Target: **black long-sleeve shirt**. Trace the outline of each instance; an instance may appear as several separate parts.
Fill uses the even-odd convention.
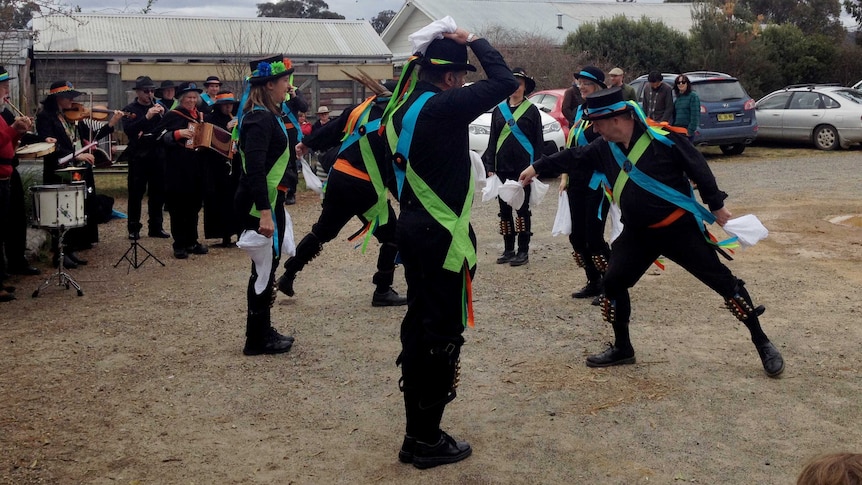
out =
[[[495,108],[492,114],[488,147],[483,154],[483,160],[486,171],[504,174],[518,174],[542,155],[543,142],[542,121],[539,109],[535,105],[531,105],[517,120],[517,125],[524,134],[531,145],[533,150],[533,159],[513,133],[509,135],[497,151],[498,140],[504,127],[508,124],[499,107]],[[510,110],[513,114],[519,108],[510,106]],[[526,98],[523,102],[529,102]]]
[[[422,108],[418,116],[409,157],[409,162],[416,174],[457,214],[461,213],[471,180],[471,163],[469,155],[468,126],[478,116],[501,102],[517,89],[518,83],[500,53],[484,39],[477,39],[469,44],[485,71],[487,78],[467,86],[443,91],[436,86],[424,81],[419,81],[409,99],[393,116],[392,121],[397,132],[401,133],[403,115],[420,95],[429,91],[435,93]],[[409,184],[405,182],[400,199],[402,210],[424,210]]]
[[[345,109],[339,117],[329,122],[303,139],[303,144],[313,150],[324,151],[341,144],[345,128],[351,114],[359,105],[354,105]],[[391,164],[387,155],[387,147],[384,137],[375,130],[367,133],[367,137],[378,169],[384,182],[391,191],[395,194],[394,180]],[[367,174],[367,168],[363,159],[359,142],[356,142],[338,155],[355,168]],[[388,98],[378,99],[372,102],[368,122],[374,121],[382,116]]]
[[[656,141],[652,142],[637,162],[636,167],[654,179],[686,195],[691,192],[689,178],[697,184],[700,195],[711,211],[721,209],[727,194],[718,189],[715,179],[706,161],[700,153],[686,138],[675,133],[671,133],[667,136],[675,143],[670,147]],[[540,174],[545,171],[568,172],[581,169],[585,166],[605,173],[612,187],[621,171],[612,153],[608,142],[600,137],[588,145],[567,149],[539,160],[532,166]],[[679,207],[653,194],[630,180],[624,186],[619,201],[623,223],[634,228],[643,228],[661,221]],[[637,120],[629,146],[633,147],[644,131],[644,127]],[[627,155],[629,151],[620,145],[622,152]]]
[[[243,117],[239,138],[239,149],[243,151],[245,159],[244,166],[236,196],[236,205],[241,214],[248,214],[253,203],[258,210],[272,210],[268,194],[267,175],[278,159],[288,147],[288,140],[280,126],[276,115],[269,111],[260,110],[250,112]]]
[[[127,136],[128,140],[128,151],[132,152],[136,149],[142,135],[147,134],[151,134],[162,120],[164,115],[158,116],[153,116],[150,120],[146,119],[146,114],[153,104],[142,104],[136,99],[122,109],[126,112],[134,113],[134,118],[126,117],[123,121],[123,130]]]

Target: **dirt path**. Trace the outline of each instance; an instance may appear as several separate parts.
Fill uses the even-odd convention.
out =
[[[519,269],[492,264],[503,244],[496,232],[496,205],[476,202],[473,219],[479,239],[479,271],[475,284],[476,329],[466,332],[459,397],[447,410],[443,426],[472,443],[475,454],[463,463],[422,472],[396,461],[404,420],[395,361],[402,310],[370,307],[376,244],[363,256],[342,239],[332,243],[298,277],[296,298],[279,297],[274,313],[280,329],[296,336],[297,344],[287,356],[243,358],[244,294],[249,262],[240,249],[213,249],[209,255],[174,260],[167,240],[142,240],[167,266],[150,261],[136,271],[112,266],[128,246],[122,221],[101,226],[103,243],[86,254],[91,264],[74,272],[87,295],[50,287],[35,301],[27,296],[43,280],[33,277],[18,279],[19,301],[0,305],[0,484],[297,483],[628,484],[637,483],[792,484],[804,460],[821,451],[862,450],[860,350],[862,302],[862,227],[828,223],[831,217],[862,213],[860,151],[825,154],[802,150],[803,156],[779,160],[716,157],[710,162],[735,214],[756,213],[771,231],[769,238],[728,264],[747,283],[756,302],[767,306],[763,327],[783,352],[788,365],[782,380],[766,379],[744,327],[723,309],[722,300],[672,263],[661,275],[647,275],[633,291],[633,336],[639,364],[600,371],[584,367],[583,356],[601,349],[612,336],[595,307],[570,299],[570,292],[584,284],[565,239],[549,236],[556,206],[552,201],[535,208],[535,234],[530,263]],[[300,238],[316,218],[320,207],[314,194],[302,193],[292,211]],[[406,291],[401,268],[396,273],[396,290]],[[350,224],[341,236],[352,233],[359,224]]]

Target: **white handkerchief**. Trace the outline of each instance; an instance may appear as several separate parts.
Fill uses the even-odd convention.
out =
[[[516,210],[520,209],[524,202],[525,198],[525,193],[522,185],[518,181],[512,180],[507,180],[499,189],[499,195],[500,199],[509,204],[512,208]]]
[[[412,43],[412,52],[418,52],[424,55],[429,44],[434,40],[443,38],[443,33],[453,33],[457,28],[454,20],[451,16],[447,16],[442,19],[432,22],[419,30],[408,36],[408,40]]]
[[[499,194],[499,190],[502,184],[502,182],[496,174],[487,178],[486,181],[485,186],[482,191],[482,202],[487,202],[491,200],[496,198]]]
[[[724,231],[732,236],[736,236],[740,244],[743,248],[752,246],[768,236],[768,230],[755,215],[751,214],[729,220],[723,227]]]

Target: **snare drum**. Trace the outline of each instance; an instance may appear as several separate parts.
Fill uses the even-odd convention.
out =
[[[34,226],[45,228],[72,228],[81,227],[86,224],[86,217],[84,211],[84,204],[86,191],[84,182],[66,185],[52,185],[34,186],[30,188],[33,198]]]

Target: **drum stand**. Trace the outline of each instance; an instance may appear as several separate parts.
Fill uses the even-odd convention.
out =
[[[128,261],[129,265],[127,269],[127,274],[133,268],[137,269],[145,263],[150,258],[152,258],[162,266],[166,265],[161,261],[152,253],[139,243],[137,239],[133,239],[130,246],[127,250],[114,266],[115,268],[124,260]],[[139,247],[147,255],[141,260],[138,259],[138,251]]]
[[[77,291],[77,296],[83,296],[83,291],[81,287],[77,282],[70,274],[65,272],[64,261],[64,245],[63,240],[67,230],[63,224],[59,229],[58,256],[58,268],[56,273],[52,274],[33,292],[32,297],[35,298],[39,296],[40,291],[48,286],[52,279],[56,277],[58,281],[57,286],[64,286],[68,290],[72,285]]]

